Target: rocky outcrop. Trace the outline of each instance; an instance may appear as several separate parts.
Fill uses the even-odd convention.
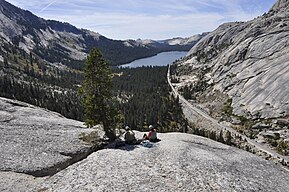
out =
[[[59,114],[17,101],[3,98],[0,98],[0,147],[0,171],[11,171],[20,173],[24,173],[35,176],[44,176],[51,175],[80,160],[86,157],[95,150],[95,146],[90,145],[79,139],[81,133],[90,133],[96,129],[86,129],[82,122],[77,121],[65,118]]]
[[[288,87],[289,71],[289,61],[288,57],[289,47],[288,37],[289,37],[288,0],[279,0],[268,13],[253,20],[246,22],[237,22],[224,24],[206,36],[191,49],[186,60],[180,63],[178,69],[179,75],[184,77],[190,76],[190,80],[189,84],[196,85],[200,85],[200,82],[205,82],[207,86],[204,86],[213,91],[217,90],[228,95],[232,100],[233,113],[237,115],[252,118],[267,118],[289,116],[289,91]]]
[[[271,162],[262,159],[254,155],[238,149],[231,147],[200,137],[187,134],[175,133],[159,134],[162,140],[151,148],[147,148],[142,146],[128,146],[118,149],[105,149],[94,153],[84,160],[69,167],[44,181],[32,191],[122,191],[238,191],[281,191],[287,191],[289,186],[288,181],[289,172]],[[143,135],[139,132],[138,138]]]
[[[286,10],[288,14],[289,2],[288,0],[278,0],[272,8],[271,10],[274,11],[278,12],[283,11],[285,12]]]
[[[205,32],[205,33],[194,35],[190,37],[186,38],[181,38],[181,37],[170,39],[164,40],[159,42],[171,45],[191,45],[196,43],[201,39],[209,33]]]

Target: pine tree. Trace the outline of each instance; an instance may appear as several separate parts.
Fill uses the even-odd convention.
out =
[[[232,139],[231,132],[229,131],[227,131],[225,136],[226,140],[226,142],[224,142],[228,145],[231,145],[232,143]]]
[[[94,48],[90,53],[86,60],[86,64],[84,68],[84,75],[85,79],[79,93],[83,96],[83,105],[85,112],[84,116],[85,118],[85,123],[87,127],[92,127],[98,124],[102,124],[106,135],[109,139],[109,140],[113,141],[116,137],[114,130],[120,119],[120,114],[118,110],[113,106],[111,90],[112,86],[112,78],[111,71],[108,64],[103,57],[100,51]]]
[[[221,130],[219,134],[219,136],[218,141],[222,143],[225,143],[223,135],[223,130]]]
[[[8,65],[8,61],[7,57],[4,57],[4,67],[6,67],[7,69]]]

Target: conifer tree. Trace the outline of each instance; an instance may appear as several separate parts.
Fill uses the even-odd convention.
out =
[[[232,136],[230,131],[227,131],[225,136],[226,138],[226,142],[224,142],[228,145],[231,145],[232,143]]]
[[[219,134],[219,136],[218,141],[222,143],[225,143],[223,135],[223,130],[221,130]]]
[[[118,122],[120,115],[118,111],[113,106],[111,88],[112,90],[112,78],[111,71],[108,64],[103,57],[100,51],[94,48],[90,53],[86,60],[86,64],[84,68],[84,75],[85,79],[79,93],[83,96],[83,105],[85,112],[84,116],[85,118],[85,123],[87,127],[92,127],[98,124],[102,124],[106,135],[112,142],[116,137],[114,131]]]

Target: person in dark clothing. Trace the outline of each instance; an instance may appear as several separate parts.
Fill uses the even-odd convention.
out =
[[[129,127],[130,126],[126,126],[125,128],[126,132],[124,136],[125,142],[126,144],[135,145],[139,144],[143,141],[141,140],[136,139],[135,134]]]

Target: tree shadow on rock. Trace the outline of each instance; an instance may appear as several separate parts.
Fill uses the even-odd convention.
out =
[[[117,149],[129,151],[131,151],[137,148],[139,148],[139,146],[138,145],[134,145],[124,144],[126,145],[116,148]]]
[[[122,140],[118,139],[113,142],[109,144],[108,144],[106,148],[111,149],[118,149],[122,150],[131,151],[137,148],[139,148],[139,145],[133,145],[127,144]]]

